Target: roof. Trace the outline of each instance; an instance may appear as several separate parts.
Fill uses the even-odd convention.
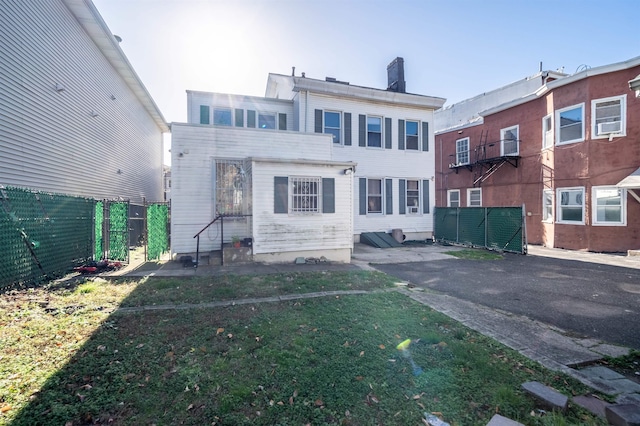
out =
[[[416,108],[439,109],[446,102],[445,98],[398,92],[355,85],[345,82],[332,79],[329,81],[297,76],[292,76],[270,73],[268,79],[266,93],[266,97],[280,97],[287,94],[289,98],[293,98],[295,92],[305,91],[343,97],[354,98],[374,102],[391,103]]]
[[[153,119],[158,127],[164,132],[169,132],[169,127],[165,119],[149,93],[129,62],[117,41],[100,15],[96,8],[90,0],[62,0],[102,53],[126,83]]]

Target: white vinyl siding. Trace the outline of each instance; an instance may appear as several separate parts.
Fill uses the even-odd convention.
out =
[[[592,188],[592,205],[593,225],[622,226],[626,225],[626,193],[625,189],[612,186],[597,186]]]
[[[99,198],[125,198],[137,203],[163,200],[162,158],[163,154],[162,128],[145,107],[132,88],[95,44],[71,12],[61,1],[2,2],[2,30],[0,34],[0,55],[2,88],[0,98],[0,184],[53,192]]]

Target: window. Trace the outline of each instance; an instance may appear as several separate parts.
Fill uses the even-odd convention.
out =
[[[543,190],[542,211],[542,222],[553,223],[553,204],[554,190]]]
[[[258,128],[263,129],[275,129],[276,127],[276,115],[272,113],[271,114],[263,113],[259,113],[258,116]]]
[[[553,147],[553,121],[552,116],[553,115],[549,114],[542,119],[542,134],[543,138],[542,143],[542,149]]]
[[[200,119],[199,123],[202,124],[210,124],[210,107],[206,105],[200,105]]]
[[[509,128],[501,129],[501,156],[519,155],[519,126],[514,126]]]
[[[626,95],[622,96],[595,100],[592,101],[592,131],[593,137],[606,137],[612,134],[623,136],[626,134]]]
[[[416,214],[420,213],[420,180],[406,180],[406,209],[409,214]]]
[[[557,223],[578,224],[584,224],[584,212],[585,208],[584,199],[584,187],[577,188],[561,188],[557,190]]]
[[[368,179],[367,184],[367,213],[382,213],[382,202],[383,198],[382,187],[382,179]]]
[[[382,117],[367,117],[367,147],[375,147],[382,148]]]
[[[215,194],[215,207],[216,215],[223,215],[244,214],[247,210],[247,206],[250,199],[250,195],[248,191],[250,187],[249,179],[250,175],[246,170],[243,160],[216,160],[215,165],[215,184],[214,188]]]
[[[477,207],[482,206],[482,195],[481,188],[471,188],[467,189],[467,206],[470,207]]]
[[[407,150],[419,150],[419,136],[418,132],[419,124],[417,121],[405,121],[405,146]]]
[[[556,111],[556,123],[558,127],[557,138],[557,144],[563,144],[584,141],[584,103],[576,106],[573,106]]]
[[[456,165],[460,165],[469,164],[469,138],[463,138],[465,139],[460,139],[456,141]]]
[[[626,225],[626,205],[625,207],[626,194],[625,190],[620,188],[603,186],[603,187],[592,187],[593,225]]]
[[[333,143],[340,144],[342,143],[341,136],[341,114],[338,112],[324,111],[324,133],[333,135]]]
[[[232,126],[232,113],[230,109],[214,109],[213,114],[213,125]]]
[[[321,191],[320,189],[321,179],[317,177],[290,177],[291,191],[291,213],[320,213],[320,197]]]
[[[450,207],[460,207],[460,191],[458,190],[448,190],[447,195],[448,193],[448,199],[447,206]]]

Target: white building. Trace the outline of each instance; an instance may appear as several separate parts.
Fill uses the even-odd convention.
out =
[[[252,215],[243,234],[253,238],[253,255],[258,260],[283,261],[306,255],[323,255],[332,260],[349,261],[353,244],[363,232],[388,232],[400,228],[409,240],[431,237],[433,230],[434,181],[433,112],[444,104],[445,99],[405,93],[403,58],[397,58],[388,67],[389,88],[385,90],[357,86],[330,78],[319,80],[302,76],[269,74],[265,98],[188,91],[188,124],[172,124],[172,252],[177,255],[195,252],[194,235],[218,215],[236,213]],[[212,225],[201,240],[201,250],[217,250],[221,243],[217,225]],[[279,184],[288,185],[284,205],[278,205]],[[326,195],[331,199],[332,213],[322,212]],[[233,233],[225,223],[223,239],[228,242]],[[237,182],[229,195],[230,184],[219,184],[224,180]],[[243,181],[242,196],[238,192],[238,180]],[[237,219],[232,225],[242,227],[243,220]],[[309,208],[309,195],[314,200]]]
[[[170,131],[165,120],[93,4],[88,0],[0,0],[2,27],[0,36],[0,185],[23,187],[52,192],[99,198],[127,198],[134,202],[163,200],[162,164],[163,146],[162,133]]]

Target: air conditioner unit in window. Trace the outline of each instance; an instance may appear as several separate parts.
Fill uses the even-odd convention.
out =
[[[598,135],[610,134],[615,133],[620,133],[621,131],[621,126],[622,122],[620,121],[617,121],[613,122],[606,122],[597,124],[597,129]]]
[[[419,208],[417,207],[409,207],[409,213],[417,214],[419,212]]]

